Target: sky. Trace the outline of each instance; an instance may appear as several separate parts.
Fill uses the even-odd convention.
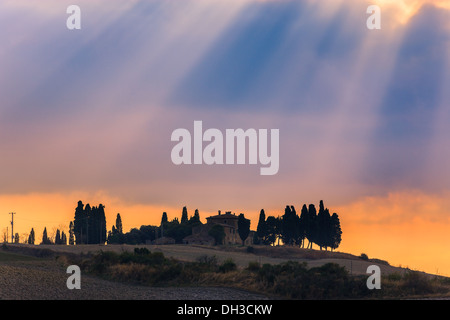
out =
[[[73,2],[62,0],[5,0],[0,2],[0,200],[0,232],[10,231],[10,212],[14,212],[14,230],[24,237],[33,227],[39,236],[45,226],[53,233],[57,228],[66,229],[73,218],[77,202],[105,205],[108,229],[114,224],[116,213],[121,214],[125,230],[150,224],[158,225],[164,210],[171,219],[181,216],[182,207],[187,206],[190,215],[198,208],[202,220],[219,210],[243,213],[252,220],[252,229],[256,229],[259,211],[264,208],[267,215],[281,216],[286,205],[318,204],[321,199],[330,210],[339,214],[343,231],[343,240],[338,250],[387,260],[392,264],[450,276],[450,169],[448,140],[450,136],[450,3],[446,0],[367,1],[363,0],[190,0],[76,1],[81,10],[81,30],[68,30],[66,8]],[[192,133],[195,120],[202,120],[204,129],[280,129],[279,173],[269,176],[259,175],[259,165],[174,165],[171,160],[171,132],[184,127]],[[381,8],[381,30],[370,30],[366,27],[367,7],[374,4]]]

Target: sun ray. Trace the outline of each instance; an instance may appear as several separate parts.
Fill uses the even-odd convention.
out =
[[[427,5],[433,5],[442,8],[450,10],[450,2],[446,0],[400,0],[396,1],[388,0],[373,0],[372,3],[380,6],[382,10],[387,10],[391,11],[393,17],[401,24],[406,24],[410,19],[413,16],[419,11],[422,6]]]

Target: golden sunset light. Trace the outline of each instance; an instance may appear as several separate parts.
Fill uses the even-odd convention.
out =
[[[205,286],[248,290],[250,300],[259,299],[258,294],[287,299],[450,297],[450,254],[447,247],[450,240],[450,126],[450,1],[446,0],[231,0],[137,0],[127,1],[81,0],[76,3],[66,0],[6,0],[0,2],[0,151],[0,229],[1,235],[0,274],[11,283],[22,283],[22,260],[33,265],[34,258],[44,258],[48,275],[60,274],[54,288],[68,277],[53,262],[75,266],[74,270],[109,280],[142,281],[144,285],[174,289],[174,297],[210,297],[182,291]],[[19,294],[0,289],[0,298],[52,299],[60,288],[44,293],[31,284]],[[117,289],[104,293],[106,297],[155,299],[148,291],[130,290],[127,296]],[[95,297],[94,289],[78,292],[76,280],[61,297]],[[420,278],[422,287],[408,285]],[[292,273],[279,272],[278,263]],[[319,287],[322,280],[334,290]],[[293,286],[297,283],[309,283],[312,287]],[[98,288],[97,278],[88,288]],[[190,313],[186,305],[179,314]]]

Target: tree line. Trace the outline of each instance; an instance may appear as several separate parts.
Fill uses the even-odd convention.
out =
[[[139,244],[153,241],[159,238],[171,238],[177,243],[183,243],[183,239],[192,234],[193,227],[203,225],[200,219],[199,209],[195,209],[194,215],[189,217],[187,207],[183,206],[181,218],[176,217],[172,220],[169,220],[166,212],[163,212],[161,219],[160,226],[143,225],[138,229],[133,227],[128,233],[123,233],[121,216],[117,213],[116,223],[108,233],[108,243],[115,244]],[[250,220],[245,218],[244,214],[241,213],[238,218],[238,233],[243,243],[247,238],[250,232]],[[222,244],[225,237],[224,228],[220,225],[216,225],[209,231],[209,235],[213,237],[216,244]]]
[[[303,205],[299,216],[296,211],[294,206],[286,206],[283,216],[270,216],[266,218],[263,208],[260,213],[258,224],[253,240],[254,244],[274,245],[281,242],[286,245],[295,245],[312,249],[313,243],[326,250],[329,248],[333,250],[339,247],[342,239],[342,232],[339,217],[337,213],[330,214],[329,208],[325,208],[321,199],[318,212],[314,204]],[[192,233],[192,228],[202,224],[197,208],[193,216],[188,217],[187,207],[183,207],[180,221],[177,217],[169,222],[166,211],[162,215],[160,226],[143,225],[139,229],[133,228],[127,233],[123,233],[120,214],[117,215],[116,224],[108,234],[108,243],[117,243],[138,244],[164,237],[173,238],[176,243],[182,243],[183,239]],[[250,221],[241,213],[238,220],[238,232],[243,244],[250,232]],[[217,226],[210,230],[210,235],[220,244],[225,236],[222,226]]]
[[[75,211],[74,220],[70,222],[68,238],[63,231],[57,230],[55,238],[50,240],[45,227],[42,238],[42,244],[67,244],[71,245],[78,244],[139,244],[153,241],[164,237],[174,239],[176,243],[183,243],[183,239],[192,234],[192,229],[197,226],[202,225],[198,208],[193,215],[189,217],[187,207],[183,207],[180,220],[176,217],[169,222],[167,212],[163,212],[159,226],[143,225],[139,228],[133,228],[128,232],[124,233],[122,219],[119,212],[111,229],[107,233],[105,208],[102,204],[92,207],[88,204],[84,205],[82,201],[78,201]],[[287,205],[282,216],[266,216],[263,208],[260,212],[257,228],[253,238],[253,244],[273,245],[280,244],[300,246],[304,248],[311,248],[314,243],[321,249],[337,249],[342,239],[342,232],[339,217],[337,213],[330,214],[329,209],[325,207],[321,199],[318,212],[314,204],[303,205],[300,214],[297,214],[295,207]],[[240,213],[238,223],[238,232],[243,244],[250,233],[250,220]],[[219,227],[210,230],[210,234],[215,239],[216,243],[222,243],[225,236],[223,229]],[[27,243],[35,244],[35,233],[33,228],[28,237]]]
[[[165,237],[174,239],[176,243],[182,243],[184,238],[192,234],[192,230],[194,226],[202,225],[198,209],[196,209],[193,216],[189,217],[186,205],[182,210],[181,217],[179,220],[176,216],[173,220],[169,220],[166,212],[162,213],[161,221],[159,226],[143,225],[139,228],[132,228],[128,233],[123,233],[122,220],[119,212],[117,215],[116,222],[108,233],[107,242],[113,244],[137,244],[149,242],[156,240],[156,239]]]
[[[45,226],[44,228],[40,244],[49,244],[68,245],[66,244],[72,245],[74,244],[73,225],[71,221],[69,229],[69,239],[65,232],[60,230],[61,229],[56,229],[56,232],[54,236],[49,236]],[[35,244],[36,240],[35,232],[33,227],[25,241],[25,243],[30,244]],[[14,243],[19,243],[19,236],[16,232]]]
[[[78,244],[105,244],[107,240],[107,234],[106,217],[104,207],[101,203],[100,205],[91,207],[88,202],[85,206],[82,201],[78,201],[75,211],[74,220],[70,221],[69,230],[69,239],[64,232],[57,229],[54,239],[48,238],[47,228],[45,227],[43,232],[41,244],[67,244],[71,245]],[[35,244],[35,233],[33,227],[29,235],[27,243],[31,244]]]
[[[106,217],[104,209],[105,207],[101,204],[91,207],[89,203],[84,206],[83,201],[78,201],[78,204],[75,210],[75,214],[73,224],[73,228],[75,239],[77,244],[104,244],[107,239],[107,234]]]
[[[312,248],[313,242],[321,248],[329,248],[334,249],[338,248],[342,239],[342,232],[339,217],[337,213],[330,214],[329,209],[324,207],[322,199],[319,205],[319,211],[317,212],[315,205],[311,203],[309,206],[303,205],[299,216],[297,213],[294,206],[286,206],[284,214],[280,217],[270,216],[266,219],[264,210],[261,210],[258,225],[255,236],[254,243],[273,245],[281,240],[285,245],[296,245],[304,248],[307,239],[306,248]]]

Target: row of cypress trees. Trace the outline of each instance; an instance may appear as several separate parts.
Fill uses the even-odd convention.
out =
[[[303,204],[300,215],[297,214],[294,206],[286,206],[284,214],[280,217],[270,216],[266,219],[264,210],[261,210],[257,229],[254,241],[255,243],[268,244],[273,244],[278,240],[282,240],[284,244],[304,247],[307,239],[306,248],[312,248],[313,242],[321,248],[329,248],[334,249],[338,248],[342,239],[342,232],[339,217],[337,213],[330,214],[329,209],[324,207],[322,199],[319,205],[319,211],[317,212],[315,205],[310,203],[309,207]]]
[[[72,222],[69,224],[71,225],[69,231],[69,239],[67,239],[67,237],[64,231],[60,231],[59,229],[56,230],[56,234],[53,241],[48,235],[47,230],[45,226],[42,237],[41,244],[48,244],[67,245],[68,240],[69,241],[69,245],[73,245],[74,243],[73,233],[72,226]],[[35,244],[36,238],[34,228],[32,228],[30,232],[26,241],[27,244]],[[15,242],[19,243],[18,237],[18,233]]]
[[[77,207],[75,211],[75,215],[73,223],[73,228],[76,241],[77,244],[104,244],[107,240],[106,236],[107,232],[106,223],[106,218],[104,208],[105,208],[101,203],[97,208],[96,206],[92,207],[89,204],[83,205],[82,201],[78,201]]]
[[[313,242],[321,248],[329,249],[327,248],[335,249],[339,247],[342,237],[342,232],[339,218],[337,213],[330,214],[329,209],[324,207],[323,201],[321,199],[318,213],[314,204],[307,205],[303,204],[300,215],[297,214],[294,206],[286,206],[284,214],[280,217],[269,216],[266,220],[264,209],[261,210],[256,234],[255,233],[254,243],[266,244],[273,244],[278,240],[287,245],[295,245],[303,247],[312,248]],[[106,232],[106,219],[103,204],[91,208],[89,204],[83,205],[82,201],[79,201],[75,213],[75,217],[73,223],[73,230],[77,244],[93,244],[104,243],[107,241]],[[161,225],[164,229],[164,235],[173,237],[181,233],[184,237],[191,232],[181,232],[182,226],[188,226],[192,227],[192,224],[201,224],[197,209],[195,215],[189,220],[186,207],[184,206],[180,223],[177,219],[170,222],[167,219],[167,213],[163,214]],[[109,235],[108,240],[114,240],[110,237],[118,234],[122,234],[122,230],[113,230]],[[117,228],[122,229],[120,216],[118,214]]]

